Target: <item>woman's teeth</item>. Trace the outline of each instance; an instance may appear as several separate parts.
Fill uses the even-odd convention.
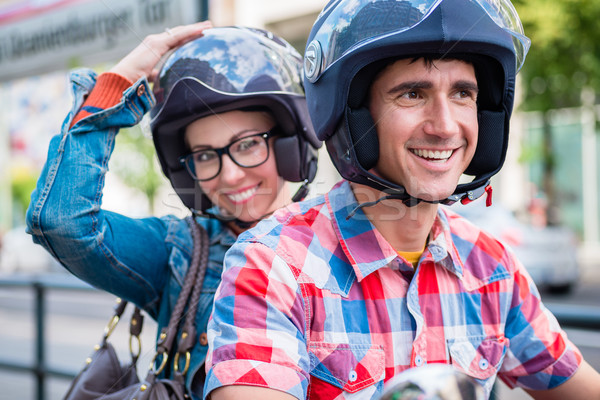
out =
[[[258,185],[252,188],[245,191],[233,194],[228,194],[227,196],[231,201],[235,203],[239,203],[244,201],[248,199],[254,195],[258,189]]]
[[[453,150],[434,151],[430,150],[418,149],[411,149],[411,152],[420,157],[435,162],[444,162],[450,158],[453,152]]]

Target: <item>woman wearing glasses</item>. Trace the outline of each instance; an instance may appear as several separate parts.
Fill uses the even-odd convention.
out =
[[[167,324],[191,259],[193,241],[187,221],[171,216],[134,219],[100,208],[104,178],[119,129],[139,123],[145,113],[150,111],[152,135],[162,169],[179,196],[209,235],[209,260],[196,317],[197,336],[185,378],[188,391],[195,398],[201,398],[204,379],[203,365],[207,351],[206,326],[211,310],[215,291],[220,281],[224,254],[240,234],[277,209],[305,196],[307,184],[314,178],[319,146],[307,114],[301,76],[301,57],[288,43],[266,31],[235,27],[213,28],[205,22],[170,29],[147,38],[108,72],[97,76],[90,70],[76,70],[71,77],[75,101],[60,134],[51,140],[47,161],[32,197],[27,216],[28,232],[72,273],[95,286],[135,303],[157,320],[159,329]],[[292,196],[285,181],[300,182],[300,189]]]

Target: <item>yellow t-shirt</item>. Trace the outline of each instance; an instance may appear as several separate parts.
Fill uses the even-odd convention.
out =
[[[414,266],[412,267],[416,267],[420,258],[424,251],[425,247],[422,250],[409,252],[397,251],[398,255],[406,260]]]

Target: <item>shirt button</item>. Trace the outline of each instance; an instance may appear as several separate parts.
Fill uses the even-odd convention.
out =
[[[199,342],[202,346],[206,346],[208,343],[207,334],[202,332],[199,338]]]
[[[415,363],[418,368],[424,364],[424,360],[423,359],[420,355],[416,355],[415,359]]]
[[[137,95],[141,97],[142,96],[145,94],[145,87],[143,84],[139,86],[137,90]]]
[[[357,380],[358,376],[356,371],[355,370],[351,370],[349,374],[349,381],[351,382],[355,382]]]
[[[489,365],[489,361],[483,358],[479,360],[479,366],[481,370],[485,370],[488,369]]]

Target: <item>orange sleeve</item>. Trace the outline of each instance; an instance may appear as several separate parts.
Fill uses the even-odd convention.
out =
[[[76,115],[71,123],[71,127],[84,118],[90,115],[111,107],[117,104],[120,100],[124,91],[132,85],[132,82],[120,75],[111,72],[107,72],[99,75],[95,86]]]

